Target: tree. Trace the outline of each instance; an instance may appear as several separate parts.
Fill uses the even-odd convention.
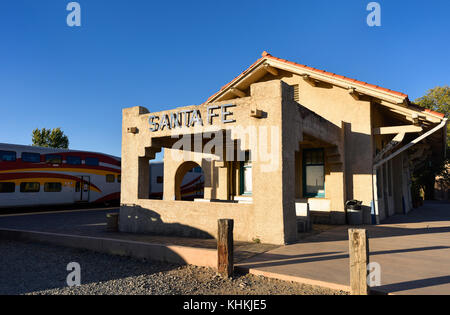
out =
[[[35,146],[45,147],[58,148],[67,149],[69,145],[69,141],[68,138],[60,128],[55,128],[51,130],[50,129],[42,128],[42,130],[36,128],[32,133],[32,145]]]
[[[448,117],[450,113],[450,87],[447,85],[441,87],[439,86],[432,89],[428,90],[426,95],[415,100],[415,103],[422,107],[445,114],[446,117]],[[448,124],[447,129],[447,146],[450,147],[450,124]]]
[[[413,181],[413,185],[424,188],[426,196],[426,199],[433,199],[436,176],[440,177],[439,181],[448,187],[449,187],[450,183],[449,164],[450,165],[449,155],[450,141],[450,123],[447,126],[447,150],[446,159],[432,158],[419,169],[414,172]],[[448,118],[450,111],[450,87],[446,85],[442,87],[438,86],[432,89],[428,90],[426,95],[415,100],[415,103],[422,107],[442,113]]]

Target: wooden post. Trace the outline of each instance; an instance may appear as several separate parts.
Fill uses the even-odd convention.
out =
[[[218,260],[218,273],[225,277],[231,277],[233,274],[233,231],[234,221],[230,219],[218,219],[218,238],[217,242]]]
[[[369,288],[367,282],[367,277],[368,273],[367,266],[369,263],[369,249],[368,234],[366,229],[348,229],[349,241],[349,247],[350,269],[350,277],[351,295],[369,295]]]

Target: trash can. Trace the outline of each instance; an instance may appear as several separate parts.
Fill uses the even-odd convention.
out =
[[[363,224],[363,215],[362,206],[361,208],[362,201],[354,200],[350,200],[345,203],[346,208],[347,218],[347,223],[350,225],[359,225]]]
[[[107,221],[107,228],[106,228],[108,232],[118,232],[119,228],[119,213],[109,213],[106,215]]]

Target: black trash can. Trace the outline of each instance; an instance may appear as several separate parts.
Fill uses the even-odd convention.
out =
[[[350,225],[359,225],[363,224],[363,213],[361,205],[362,205],[362,201],[354,200],[350,200],[345,203],[346,208],[347,218],[347,223]]]

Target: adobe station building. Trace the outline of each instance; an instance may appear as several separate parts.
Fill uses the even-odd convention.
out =
[[[122,156],[122,184],[120,218],[120,230],[126,232],[175,234],[185,236],[216,236],[218,218],[235,219],[234,240],[281,244],[293,242],[297,239],[297,215],[307,208],[316,223],[346,224],[345,202],[353,199],[362,201],[364,223],[371,224],[398,213],[407,213],[412,209],[411,188],[411,172],[428,158],[444,155],[446,131],[444,115],[421,108],[411,103],[407,95],[377,86],[274,57],[264,51],[261,58],[201,105],[180,107],[165,112],[151,113],[143,106],[123,109]],[[191,168],[200,166],[204,174],[204,198],[191,201],[181,201],[180,187],[183,177]],[[163,200],[149,200],[149,163],[160,151],[164,152]]]

